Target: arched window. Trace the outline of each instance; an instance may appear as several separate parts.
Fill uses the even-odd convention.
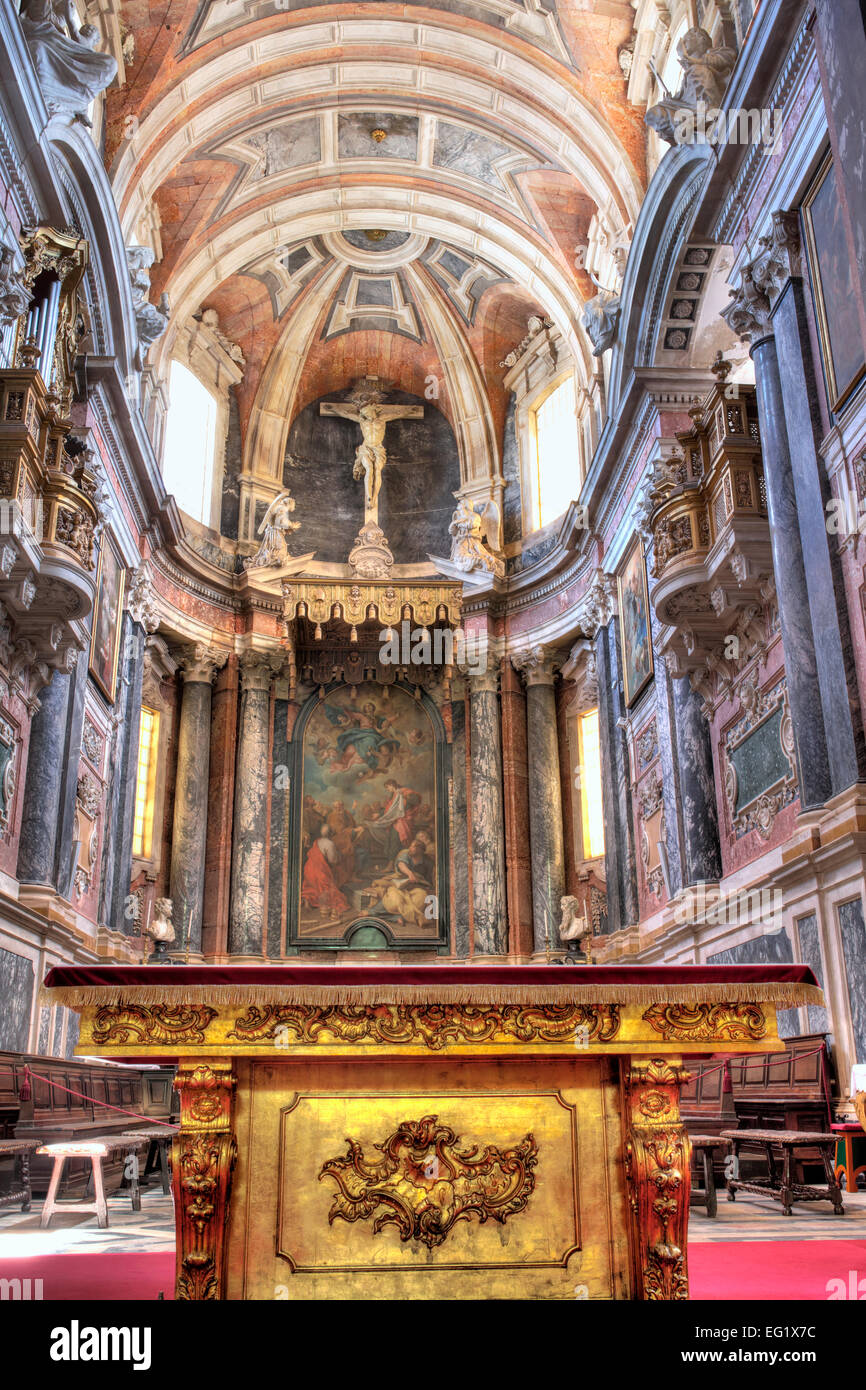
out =
[[[217,400],[187,367],[175,360],[171,364],[169,389],[170,401],[167,417],[163,465],[163,476],[166,490],[174,494],[179,507],[195,520],[210,525],[212,511]]]
[[[575,411],[576,401],[574,377],[570,374],[549,391],[531,412],[533,461],[533,530],[542,527],[562,516],[580,491],[579,445]]]

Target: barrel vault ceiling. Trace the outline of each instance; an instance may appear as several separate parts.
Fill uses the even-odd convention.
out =
[[[524,336],[530,314],[551,316],[577,360],[589,372],[588,346],[578,326],[582,301],[595,291],[576,254],[596,219],[613,239],[627,239],[640,207],[646,174],[643,111],[628,104],[618,51],[631,37],[634,11],[625,0],[440,0],[432,4],[285,0],[108,0],[118,8],[125,43],[121,84],[107,95],[105,153],[127,240],[154,246],[153,298],[167,290],[173,318],[153,354],[164,367],[179,328],[206,307],[219,311],[221,332],[240,346],[246,363],[238,394],[244,431],[259,399],[280,400],[289,419],[309,401],[372,373],[419,395],[434,376],[441,406],[457,429],[461,413],[483,391],[500,438],[505,406],[501,360]]]

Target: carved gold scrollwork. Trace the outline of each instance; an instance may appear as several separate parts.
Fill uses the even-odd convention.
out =
[[[590,1042],[607,1042],[615,1037],[621,1024],[618,1005],[541,1005],[537,1006],[399,1005],[386,1004],[337,1006],[281,1005],[250,1006],[227,1035],[249,1043],[272,1041],[281,1035],[301,1044],[336,1042],[368,1042],[422,1044],[437,1052],[450,1043],[484,1043],[502,1034],[527,1042],[552,1042],[581,1039]]]
[[[702,1003],[694,1005],[658,1003],[644,1012],[643,1019],[666,1040],[709,1041],[715,1039],[759,1041],[767,1035],[767,1021],[763,1008],[754,1003]]]
[[[230,1062],[199,1063],[194,1065],[181,1063],[174,1085],[181,1097],[181,1129],[173,1144],[172,1181],[179,1222],[176,1270],[176,1299],[183,1301],[223,1299],[226,1234],[232,1175],[238,1150],[232,1129],[232,1108],[235,1083]]]
[[[691,1077],[676,1059],[656,1058],[645,1062],[634,1060],[624,1068],[623,1076],[628,1126],[625,1150],[632,1255],[637,1297],[652,1301],[688,1299],[686,1240],[690,1182],[690,1147],[688,1135],[679,1121],[679,1088]]]
[[[396,1225],[402,1242],[417,1241],[432,1249],[442,1244],[456,1223],[477,1218],[481,1224],[493,1220],[500,1224],[525,1209],[534,1190],[538,1150],[533,1134],[527,1134],[514,1148],[500,1149],[488,1144],[480,1154],[478,1145],[459,1150],[460,1137],[449,1126],[439,1124],[435,1114],[416,1121],[404,1121],[385,1141],[372,1146],[376,1153],[368,1159],[360,1142],[347,1138],[348,1156],[325,1161],[318,1177],[335,1180],[339,1189],[329,1211],[329,1225],[339,1218],[350,1223],[371,1218],[374,1235],[390,1224]]]
[[[114,1006],[102,1006],[96,1010],[93,1026],[93,1042],[102,1045],[109,1043],[124,1045],[133,1040],[152,1044],[183,1043],[200,1046],[205,1040],[206,1030],[218,1011],[206,1005],[154,1005],[148,1006],[127,1004]]]

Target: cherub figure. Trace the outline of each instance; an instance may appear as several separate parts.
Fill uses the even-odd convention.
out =
[[[646,123],[658,132],[661,138],[671,144],[692,143],[696,136],[696,119],[700,106],[705,112],[719,108],[736,61],[736,51],[724,46],[715,48],[711,37],[706,30],[696,27],[687,31],[677,46],[677,56],[684,73],[684,80],[679,96],[675,98],[665,87],[665,98],[646,113]]]

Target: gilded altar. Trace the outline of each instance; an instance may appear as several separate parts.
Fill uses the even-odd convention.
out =
[[[180,1299],[428,1299],[493,1298],[678,1300],[688,1298],[689,1141],[679,1115],[679,1089],[688,1077],[688,1055],[779,1051],[776,1009],[821,1002],[821,993],[805,966],[736,967],[374,966],[62,967],[45,981],[50,998],[81,1012],[80,1053],[130,1060],[176,1060],[182,1119],[172,1163],[178,1239],[176,1296]]]

